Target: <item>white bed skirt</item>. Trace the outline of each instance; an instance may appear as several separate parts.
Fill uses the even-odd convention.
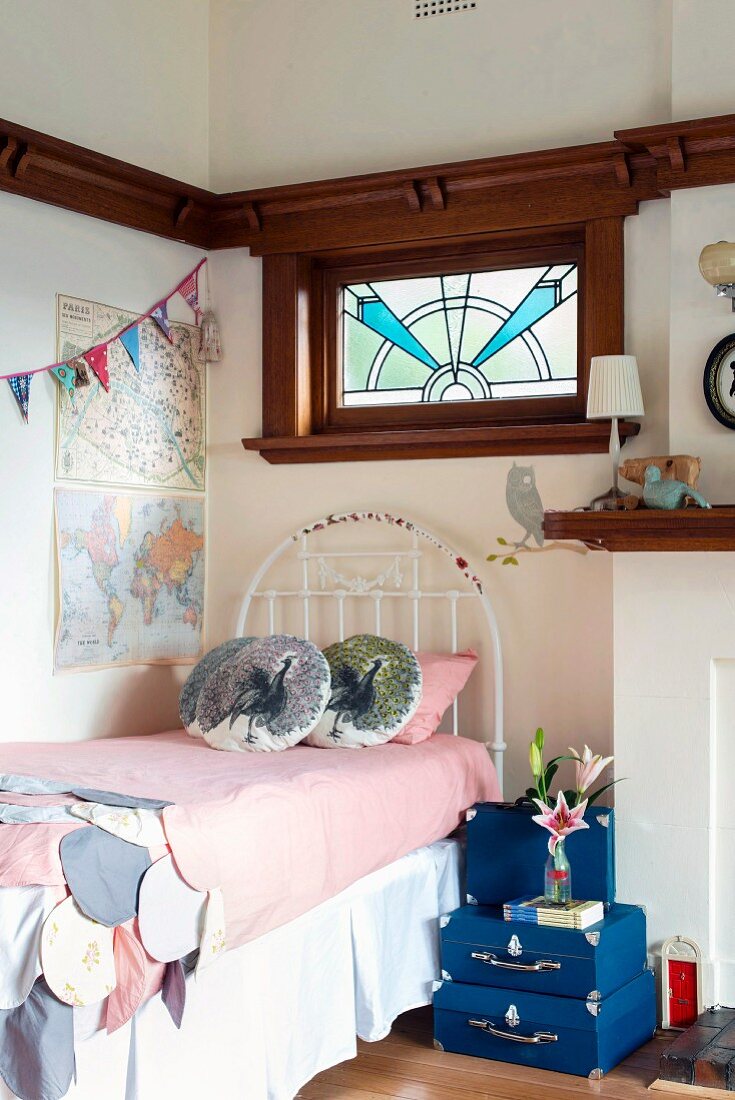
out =
[[[302,1086],[320,1071],[356,1056],[356,1035],[371,1042],[385,1037],[398,1014],[431,1002],[432,982],[440,976],[438,917],[461,904],[461,847],[456,840],[444,840],[414,852],[355,883],[345,891],[292,922],[230,952],[198,978],[187,979],[187,1002],[181,1031],[176,1030],[159,996],[148,1002],[128,1025],[111,1036],[99,1031],[86,1037],[83,1031],[97,1028],[98,1018],[83,1012],[76,1015],[77,1082],[67,1094],[69,1100],[159,1100],[162,1094],[184,1100],[291,1100]],[[0,1100],[17,1099],[0,1081]]]

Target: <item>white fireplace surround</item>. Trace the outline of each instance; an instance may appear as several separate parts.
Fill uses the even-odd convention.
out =
[[[693,938],[702,947],[704,1004],[735,1004],[735,553],[635,553],[614,555],[615,773],[626,780],[616,788],[618,899],[647,905],[649,952],[658,970],[662,942],[676,933]]]

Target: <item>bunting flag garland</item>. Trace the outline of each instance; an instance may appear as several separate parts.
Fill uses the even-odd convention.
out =
[[[198,299],[198,270],[195,270],[183,281],[179,288],[179,292],[195,314],[197,325],[201,311]]]
[[[108,344],[96,346],[82,357],[94,372],[105,389],[109,393],[109,373],[107,364],[108,352]]]
[[[141,371],[140,323],[147,318],[153,319],[169,341],[173,343],[173,335],[168,314],[168,301],[179,293],[194,312],[196,325],[202,326],[203,313],[199,300],[199,271],[208,260],[202,259],[166,297],[158,301],[134,324],[122,330],[108,340],[69,360],[56,363],[27,372],[14,374],[0,374],[0,380],[7,380],[24,418],[27,423],[31,380],[34,374],[51,373],[66,390],[70,400],[74,401],[76,389],[90,385],[89,367],[99,380],[106,391],[110,390],[110,379],[108,365],[108,348],[116,339],[124,347],[136,371]],[[206,351],[205,358],[215,360],[220,356],[218,328],[210,307],[208,293],[207,298],[207,325],[202,333],[202,354]]]
[[[173,341],[170,324],[167,313],[167,304],[164,302],[152,310],[151,315],[168,339],[169,341]]]
[[[121,333],[118,339],[125,349],[129,356],[135,368],[136,372],[140,373],[140,338],[138,325],[135,325]]]
[[[66,389],[70,400],[74,400],[76,381],[76,373],[74,365],[74,360],[72,362],[52,368],[51,372]]]
[[[13,376],[8,379],[11,389],[16,399],[24,419],[28,423],[28,416],[30,389],[32,374],[22,374]]]

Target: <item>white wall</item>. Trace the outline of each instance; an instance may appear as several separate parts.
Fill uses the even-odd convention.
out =
[[[0,100],[3,118],[203,187],[208,183],[208,0],[62,0],[0,0],[0,20],[3,60],[0,70]]]
[[[0,78],[1,114],[11,120],[199,184],[208,183],[208,117],[207,94],[208,7],[206,0],[125,0],[65,0],[64,4],[45,0],[0,0],[3,54]],[[3,476],[0,504],[0,689],[4,703],[0,740],[59,740],[158,730],[176,725],[178,684],[187,668],[140,667],[52,677],[52,649],[55,601],[52,498],[55,381],[46,375],[33,381],[29,426],[23,424],[7,384],[0,381],[0,460]],[[192,268],[201,254],[196,250],[0,193],[0,374],[47,364],[55,359],[55,294],[62,292],[142,311]]]
[[[55,557],[53,533],[54,404],[57,382],[48,374],[32,382],[29,425],[24,424],[7,383],[0,381],[0,467],[3,475],[0,508],[0,694],[4,701],[0,740],[61,740],[160,730],[177,725],[177,687],[187,668],[143,667],[51,676],[55,597]],[[192,267],[200,256],[199,251],[0,193],[0,373],[36,367],[55,360],[55,294],[59,291],[143,312]],[[181,319],[189,321],[184,304]]]
[[[618,0],[613,4],[576,0],[551,3],[546,0],[480,0],[471,13],[414,19],[414,0],[211,0],[211,182],[221,189],[268,185],[609,139],[614,128],[669,120],[670,3],[666,0]]]

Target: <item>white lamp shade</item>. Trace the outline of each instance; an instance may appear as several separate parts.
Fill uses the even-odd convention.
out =
[[[593,357],[591,361],[587,408],[587,419],[608,419],[627,416],[640,417],[644,415],[644,409],[636,358],[630,355],[606,355]]]

